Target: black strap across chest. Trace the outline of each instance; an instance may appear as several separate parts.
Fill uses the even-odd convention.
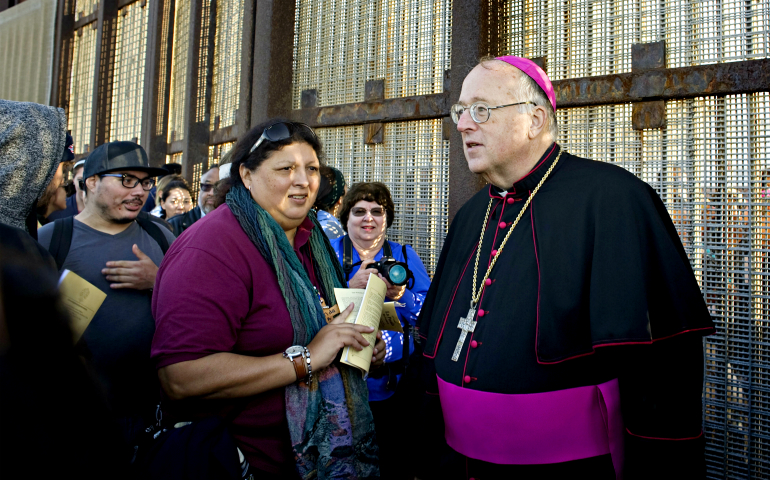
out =
[[[352,242],[348,234],[343,237],[343,269],[346,276],[346,281],[349,281],[352,271],[355,266],[359,266],[362,262],[353,263],[353,255],[352,251],[353,249]],[[393,257],[392,250],[387,239],[384,243],[382,248],[384,257]],[[406,262],[406,253],[405,246],[403,246],[403,253]]]

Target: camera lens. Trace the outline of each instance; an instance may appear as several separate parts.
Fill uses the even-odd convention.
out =
[[[388,275],[391,281],[395,285],[397,285],[405,283],[407,279],[407,274],[406,270],[403,266],[399,265],[394,265],[389,269]]]

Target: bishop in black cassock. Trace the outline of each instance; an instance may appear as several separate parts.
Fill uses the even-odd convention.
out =
[[[469,168],[490,182],[461,208],[451,224],[419,322],[424,350],[422,370],[426,393],[423,405],[419,478],[481,479],[514,478],[703,478],[705,471],[702,419],[703,352],[702,337],[714,331],[712,322],[680,240],[663,203],[651,187],[620,167],[571,155],[555,142],[554,93],[546,74],[532,62],[515,56],[483,61],[466,77],[459,102],[451,113],[462,135]]]

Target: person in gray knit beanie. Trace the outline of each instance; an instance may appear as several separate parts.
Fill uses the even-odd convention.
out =
[[[67,122],[63,109],[32,103],[0,100],[0,223],[26,230],[33,238],[37,238],[35,209],[39,200],[55,192],[61,182],[61,163],[64,153],[67,135]]]

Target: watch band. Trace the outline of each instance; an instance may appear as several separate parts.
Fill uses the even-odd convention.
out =
[[[304,380],[307,376],[306,362],[303,355],[299,355],[289,359],[292,361],[298,381]]]

